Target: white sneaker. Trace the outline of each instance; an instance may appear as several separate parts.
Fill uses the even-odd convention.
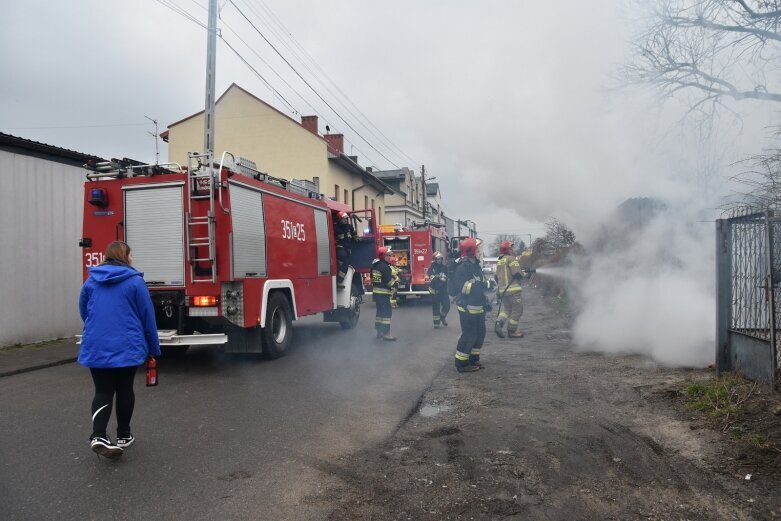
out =
[[[93,451],[100,456],[104,456],[108,459],[115,459],[123,454],[124,450],[111,442],[110,438],[98,437],[91,438],[90,446]]]
[[[121,448],[124,449],[132,445],[135,440],[134,436],[131,433],[126,436],[118,436],[116,441],[116,445]]]

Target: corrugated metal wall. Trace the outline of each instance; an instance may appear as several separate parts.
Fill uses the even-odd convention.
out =
[[[26,343],[70,336],[80,333],[81,327],[77,303],[82,280],[81,265],[81,250],[78,246],[82,223],[82,188],[86,173],[83,169],[47,160],[0,150],[0,346],[18,343]]]

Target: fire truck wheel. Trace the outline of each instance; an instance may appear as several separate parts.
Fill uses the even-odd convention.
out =
[[[278,358],[285,355],[290,345],[292,336],[292,319],[291,308],[287,298],[284,294],[277,292],[273,292],[269,297],[266,310],[266,317],[265,326],[262,331],[263,350],[265,355],[270,358]]]
[[[358,295],[358,291],[355,286],[352,286],[351,291],[351,296],[350,309],[345,311],[346,320],[339,321],[341,328],[347,330],[356,327],[359,321],[360,315],[360,298]]]

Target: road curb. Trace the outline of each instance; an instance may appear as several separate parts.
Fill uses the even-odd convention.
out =
[[[28,367],[21,368],[3,372],[0,372],[0,378],[34,371],[75,362],[77,359],[76,357],[72,357],[64,360],[55,361],[37,365]]]

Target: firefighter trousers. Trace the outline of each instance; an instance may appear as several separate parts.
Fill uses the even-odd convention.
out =
[[[523,313],[522,293],[519,291],[504,296],[502,300],[502,309],[498,316],[498,320],[502,323],[507,322],[507,327],[508,333],[513,333],[517,331],[520,319]]]
[[[462,332],[458,342],[455,357],[455,363],[456,367],[462,367],[479,361],[480,352],[486,335],[485,318],[485,312],[472,313],[459,306],[459,318]]]
[[[337,282],[342,282],[346,276],[349,264],[348,260],[351,252],[342,246],[337,245],[336,253],[338,264]]]
[[[450,308],[450,302],[449,297],[445,291],[439,291],[435,293],[431,293],[432,303],[432,316],[434,325],[438,325],[445,320]]]
[[[391,321],[392,315],[391,298],[390,294],[375,294],[372,296],[376,307],[375,328],[379,334],[389,334],[390,332]]]

